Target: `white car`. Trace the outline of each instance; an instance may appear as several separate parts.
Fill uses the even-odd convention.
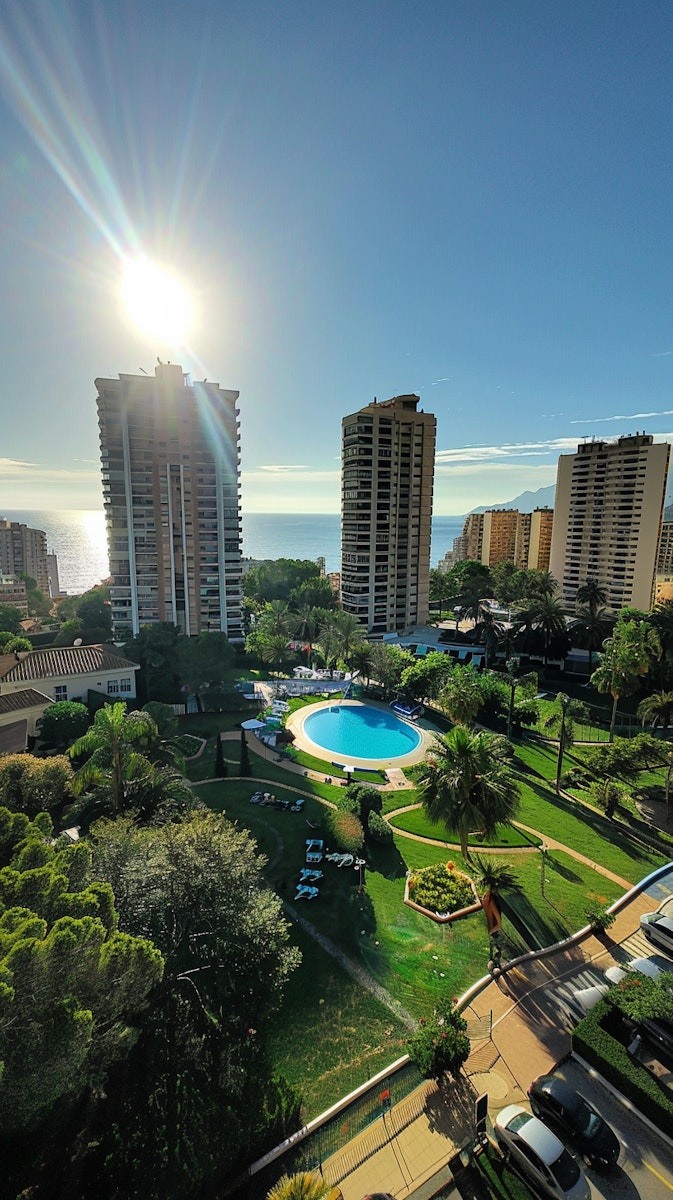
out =
[[[574,1158],[550,1129],[520,1105],[508,1105],[496,1116],[495,1135],[504,1156],[522,1177],[544,1196],[559,1200],[591,1200],[590,1186],[584,1174]]]
[[[654,979],[661,975],[661,970],[652,959],[648,958],[640,957],[631,960],[622,967],[618,966],[614,966],[607,969],[604,973],[606,979],[609,983],[614,984],[620,983],[623,979],[627,978],[628,974],[635,971]]]
[[[640,925],[643,933],[649,940],[669,954],[673,954],[673,918],[663,915],[660,911],[643,914],[640,919]]]

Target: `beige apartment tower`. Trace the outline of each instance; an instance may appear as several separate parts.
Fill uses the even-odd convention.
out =
[[[96,379],[104,498],[110,559],[113,635],[121,641],[138,632],[141,626],[165,621],[173,623],[186,635],[221,630],[234,642],[243,641],[241,569],[241,520],[240,513],[238,392],[221,389],[217,383],[192,383],[179,365],[159,363],[153,376],[120,375],[118,379]]]
[[[0,574],[7,576],[27,575],[35,579],[39,590],[45,595],[49,595],[49,583],[47,565],[47,539],[44,531],[29,527],[23,523],[0,519]]]
[[[514,563],[518,568],[538,570],[548,573],[549,569],[554,515],[554,510],[547,508],[539,508],[530,513],[519,513],[517,522],[514,557]]]
[[[615,613],[626,605],[648,610],[652,603],[670,449],[668,443],[654,444],[652,435],[638,434],[621,437],[614,442],[594,441],[579,445],[576,454],[561,456],[558,464],[550,563],[550,570],[559,582],[562,600],[570,609],[574,608],[577,590],[589,579],[594,579],[607,590],[607,608]]]
[[[373,636],[399,632],[428,621],[430,550],[436,428],[436,417],[418,410],[419,396],[405,395],[371,404],[342,420],[341,599],[343,610],[352,613]]]

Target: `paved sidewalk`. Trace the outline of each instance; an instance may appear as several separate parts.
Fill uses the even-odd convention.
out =
[[[638,928],[640,915],[652,909],[662,896],[653,901],[652,888],[631,898],[618,913],[611,930],[600,938],[590,933],[579,942],[522,963],[489,982],[462,1011],[472,1029],[491,1022],[491,1037],[472,1041],[471,1054],[465,1066],[465,1078],[441,1089],[427,1082],[322,1165],[326,1180],[339,1186],[345,1200],[358,1200],[374,1191],[388,1192],[398,1200],[407,1200],[427,1184],[426,1195],[431,1195],[452,1178],[447,1164],[454,1153],[472,1142],[474,1099],[483,1092],[488,1094],[491,1121],[506,1104],[526,1102],[526,1088],[538,1074],[547,1073],[570,1052],[571,1011],[563,995],[572,982],[584,987],[587,976],[592,979],[614,962],[613,951]],[[673,888],[673,876],[667,877],[664,887]]]

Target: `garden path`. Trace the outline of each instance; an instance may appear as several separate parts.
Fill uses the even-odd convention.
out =
[[[541,839],[547,849],[561,851],[592,869],[628,890],[632,887],[631,883],[590,858],[560,842],[518,821],[513,821],[512,824],[523,831]],[[400,829],[395,828],[395,833],[400,836],[432,845],[443,846],[453,850],[460,850],[460,845],[443,840],[430,838]],[[527,847],[483,847],[490,854],[506,854],[510,855],[539,849],[535,847]],[[394,816],[423,807],[420,803],[402,807],[385,814],[384,818],[388,823]]]

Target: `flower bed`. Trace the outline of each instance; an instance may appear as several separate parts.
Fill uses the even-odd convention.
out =
[[[451,861],[446,864],[435,864],[408,874],[405,887],[404,903],[441,924],[480,910],[481,904],[472,880],[462,872],[457,870]]]

